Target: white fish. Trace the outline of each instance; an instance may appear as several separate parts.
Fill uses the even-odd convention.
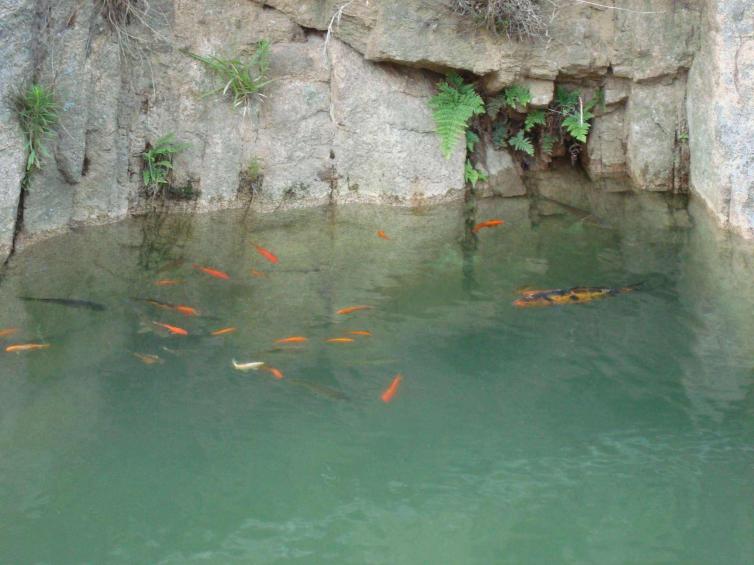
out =
[[[255,362],[239,363],[233,358],[232,363],[234,368],[240,371],[259,370],[265,363],[263,362]]]

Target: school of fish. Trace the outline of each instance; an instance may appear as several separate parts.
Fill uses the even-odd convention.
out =
[[[517,308],[536,308],[575,304],[582,304],[635,291],[640,287],[639,283],[622,287],[595,287],[579,286],[567,288],[541,289],[522,288],[517,291],[519,297],[511,303]],[[156,334],[171,337],[177,336],[204,335],[219,337],[234,334],[237,330],[237,326],[224,326],[203,334],[163,321],[147,318],[141,321],[142,331],[152,330]],[[86,309],[99,312],[106,310],[107,306],[87,300],[21,296],[23,301]],[[138,298],[132,300],[147,304],[156,310],[181,314],[185,317],[202,317],[202,312],[193,306],[164,302],[151,298]],[[284,379],[284,372],[262,360],[240,362],[232,358],[230,366],[238,372],[261,371],[267,372],[278,381]],[[326,344],[355,344],[359,339],[373,336],[371,330],[349,330],[347,334],[323,339]],[[344,393],[299,379],[290,379],[292,383],[318,394],[335,399],[348,398]],[[4,352],[17,353],[51,349],[51,344],[44,341],[11,343],[5,345]],[[396,396],[404,377],[398,372],[379,396],[384,404],[391,403]],[[231,275],[214,267],[193,263],[191,268],[212,278],[224,281],[231,281]],[[310,342],[309,336],[291,335],[274,339],[273,343],[279,346],[302,345]],[[338,316],[346,316],[375,309],[372,305],[361,304],[341,307],[333,312]],[[133,351],[132,355],[146,365],[163,364],[164,360],[158,354]],[[252,242],[253,249],[272,266],[280,264],[279,257],[261,245]],[[495,218],[476,223],[470,231],[475,234],[484,229],[490,229],[505,225],[503,220]],[[186,284],[184,279],[162,278],[154,281],[155,286],[165,288]],[[0,340],[6,340],[22,331],[16,327],[0,328]],[[184,264],[182,259],[169,263],[158,269],[158,273],[176,270]],[[266,278],[269,272],[252,269],[248,272],[255,278]],[[393,241],[383,230],[377,230],[377,236],[386,241]],[[163,346],[162,350],[175,354],[179,353]]]

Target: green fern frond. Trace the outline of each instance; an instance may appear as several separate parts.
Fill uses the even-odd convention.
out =
[[[581,121],[579,118],[578,114],[572,114],[563,121],[563,126],[570,136],[581,143],[586,143],[586,137],[589,133],[589,129],[590,127],[589,122]]]
[[[580,92],[577,90],[570,90],[562,86],[557,86],[555,96],[555,105],[562,111],[569,112],[575,109],[578,105],[580,96]]]
[[[438,93],[430,99],[429,106],[432,110],[437,132],[441,142],[441,149],[444,156],[449,158],[458,141],[463,137],[470,121],[473,116],[484,112],[484,102],[472,85],[465,84],[459,75],[453,73],[448,76],[447,80],[440,83],[438,87]]]
[[[505,104],[512,109],[524,109],[532,99],[531,91],[527,87],[519,85],[512,85],[504,90],[503,93]]]
[[[485,181],[488,179],[488,175],[484,170],[475,168],[471,162],[468,158],[465,163],[464,172],[464,177],[466,182],[471,184],[474,188],[478,181]]]
[[[513,136],[508,139],[508,143],[515,149],[523,152],[531,156],[534,156],[534,148],[531,140],[525,137],[524,133],[521,129],[517,134]]]
[[[558,141],[558,137],[549,134],[545,134],[541,140],[541,148],[543,153],[547,155],[552,155],[554,144]]]
[[[466,144],[468,153],[472,153],[474,150],[476,145],[480,140],[479,136],[471,130],[466,130]]]
[[[527,114],[524,124],[524,131],[528,132],[536,126],[540,125],[544,126],[546,123],[545,114],[544,110],[536,110]]]

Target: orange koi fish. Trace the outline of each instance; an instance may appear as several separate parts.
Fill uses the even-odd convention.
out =
[[[558,289],[533,289],[529,287],[521,287],[514,292],[523,296],[529,296],[534,294],[543,293],[548,293],[554,291]]]
[[[164,328],[174,335],[179,335],[186,336],[188,335],[188,331],[182,328],[168,324],[153,321],[153,325],[154,324],[160,327]]]
[[[272,367],[263,367],[263,370],[265,370],[269,372],[278,380],[283,379],[284,375],[283,374],[279,369]]]
[[[354,342],[354,338],[343,337],[339,337],[337,338],[332,338],[326,339],[326,342],[331,343],[349,343]]]
[[[539,291],[525,291],[519,299],[513,301],[513,305],[519,308],[536,307],[543,307],[567,304],[581,304],[633,291],[640,287],[642,283],[638,283],[630,286],[618,288],[600,287],[576,287],[564,289],[559,289]]]
[[[377,236],[382,239],[387,240],[391,239],[386,235],[386,234],[384,230],[380,230],[378,231],[377,232]]]
[[[224,280],[229,280],[230,276],[227,273],[211,268],[194,264],[193,267],[213,277]]]
[[[372,306],[364,305],[359,305],[357,306],[346,307],[336,311],[336,314],[340,315],[344,315],[359,311],[365,310],[374,308]]]
[[[168,286],[172,286],[180,284],[184,281],[177,279],[161,279],[154,282],[155,285],[163,287]]]
[[[220,336],[230,334],[235,332],[237,328],[233,327],[228,327],[220,329],[211,332],[210,335],[213,336]]]
[[[499,219],[492,219],[485,221],[481,222],[475,225],[472,231],[475,233],[479,232],[482,229],[495,227],[504,224],[504,221]]]
[[[285,344],[294,343],[302,343],[308,341],[308,338],[301,336],[289,336],[291,337],[282,338],[275,340],[275,343]]]
[[[50,348],[50,344],[34,343],[29,343],[27,344],[16,344],[8,346],[5,349],[6,352],[18,352],[27,351],[42,350]]]
[[[393,379],[391,383],[387,389],[382,393],[381,398],[384,403],[388,403],[392,400],[395,395],[402,380],[402,376],[399,372]]]
[[[150,365],[158,363],[163,363],[163,360],[159,356],[151,354],[144,354],[136,352],[131,353],[146,365]]]
[[[257,252],[270,262],[276,265],[279,261],[278,257],[268,250],[256,244],[253,244]]]
[[[250,273],[252,277],[257,278],[265,278],[268,276],[265,272],[254,269],[251,269]]]
[[[7,337],[8,337],[14,334],[18,331],[18,328],[8,328],[0,330],[0,338]]]
[[[177,311],[187,316],[198,316],[199,312],[195,308],[183,305],[178,305],[173,308]]]
[[[372,336],[372,334],[370,331],[362,330],[357,330],[356,331],[352,331],[348,332],[352,335],[363,336]]]

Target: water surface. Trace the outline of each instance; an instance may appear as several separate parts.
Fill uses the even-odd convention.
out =
[[[50,350],[0,355],[0,563],[597,563],[750,563],[754,550],[753,261],[745,246],[721,237],[701,224],[689,228],[684,213],[658,202],[643,210],[625,202],[595,222],[567,211],[533,207],[525,200],[483,200],[471,222],[498,217],[507,224],[470,236],[461,205],[415,210],[354,206],[257,216],[240,212],[145,218],[107,227],[86,229],[32,247],[14,257],[0,285],[0,328],[20,328],[1,345],[34,340],[51,344]],[[527,310],[512,307],[518,287],[616,286],[644,281],[641,291],[585,305]],[[19,296],[87,299],[107,306],[105,312],[19,300]],[[282,381],[263,371],[243,373],[232,369],[231,359],[265,361],[285,373]],[[144,303],[146,298],[196,307],[203,315],[192,318]],[[385,405],[379,396],[399,371],[405,377],[393,401]],[[231,280],[215,279],[191,267],[195,263],[226,271]],[[273,340],[292,335],[308,336],[307,344],[280,348]],[[189,336],[166,336],[152,321],[185,327]],[[342,345],[324,341],[356,330],[372,332]],[[275,266],[256,253],[254,243],[271,250],[281,259]],[[374,308],[345,316],[334,314],[341,307],[364,304]],[[132,353],[158,355],[163,362],[147,366]],[[230,325],[238,332],[216,337],[209,332]],[[153,283],[165,278],[184,281],[166,288]]]

